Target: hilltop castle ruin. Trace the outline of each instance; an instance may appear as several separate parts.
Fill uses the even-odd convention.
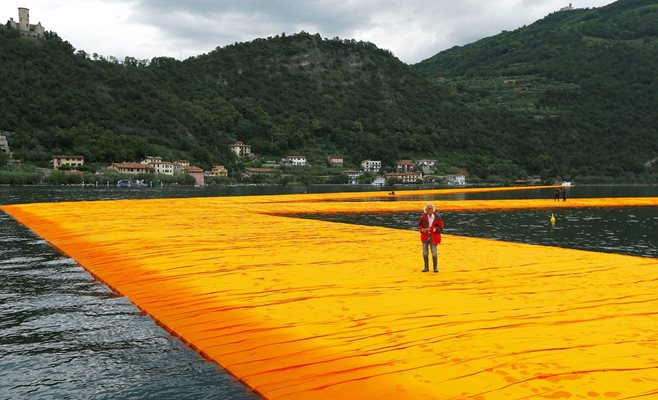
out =
[[[29,8],[18,7],[19,19],[17,23],[12,17],[7,23],[7,27],[9,27],[18,30],[22,36],[39,37],[44,37],[45,29],[40,22],[35,25],[29,23]]]

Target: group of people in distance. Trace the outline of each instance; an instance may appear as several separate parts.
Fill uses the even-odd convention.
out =
[[[563,201],[566,201],[566,188],[556,188],[554,197],[554,201],[559,201],[561,196]]]

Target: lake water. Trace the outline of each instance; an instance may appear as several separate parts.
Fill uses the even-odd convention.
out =
[[[123,297],[119,297],[94,279],[70,258],[64,256],[44,241],[6,215],[0,212],[0,399],[26,398],[161,399],[254,399],[258,398],[219,367],[205,360],[161,328]],[[614,209],[570,209],[561,207],[555,227],[550,227],[546,210],[443,213],[447,233],[654,257],[658,256],[658,209],[645,207]],[[107,199],[220,196],[316,192],[373,189],[366,187],[317,186],[313,187],[245,187],[196,189],[184,187],[149,188],[129,190],[101,187],[0,187],[0,204]],[[419,213],[395,213],[383,215],[327,216],[322,218],[360,224],[364,223],[414,230]],[[573,187],[568,197],[601,197],[658,196],[658,187],[639,186],[617,187]],[[552,198],[551,190],[525,191],[449,195],[416,196],[420,208],[425,200],[438,202],[447,199]]]

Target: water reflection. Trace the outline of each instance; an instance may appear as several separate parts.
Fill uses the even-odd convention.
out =
[[[0,333],[0,399],[25,398],[132,398],[255,399],[259,398],[212,363],[207,362],[144,315],[124,297],[119,297],[95,280],[72,260],[63,256],[46,243],[18,225],[6,215],[0,214]]]
[[[654,207],[604,208],[561,208],[559,213],[554,214],[558,222],[552,226],[549,221],[551,213],[545,210],[505,210],[466,212],[444,212],[442,217],[446,226],[445,233],[518,242],[626,254],[649,257],[658,257],[658,209]],[[302,215],[302,217],[365,225],[375,225],[401,229],[416,230],[419,213],[400,212],[395,213],[315,215]]]
[[[633,197],[654,197],[658,196],[658,186],[638,185],[617,185],[613,186],[577,186],[566,188],[567,201],[572,198]],[[548,189],[535,189],[515,191],[511,192],[505,191],[465,193],[460,193],[449,195],[437,196],[438,199],[463,200],[479,200],[516,199],[554,199],[555,189],[546,188]]]
[[[527,188],[523,190],[478,192],[468,192],[467,188],[465,192],[443,194],[439,193],[416,194],[409,196],[405,194],[405,190],[396,189],[395,196],[383,191],[370,197],[348,200],[357,202],[370,201],[420,201],[463,200],[489,200],[512,199],[554,199],[555,189],[551,188],[535,189]],[[572,198],[630,197],[658,197],[658,186],[646,186],[575,186],[566,189],[567,201]],[[411,187],[407,189],[430,189],[426,187],[416,188]],[[442,189],[456,189],[452,187]]]

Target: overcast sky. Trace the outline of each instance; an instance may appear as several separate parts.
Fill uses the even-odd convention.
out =
[[[18,20],[18,7],[30,8],[30,24],[40,22],[48,30],[52,30],[79,50],[123,59],[126,55],[145,60],[158,56],[185,58],[209,52],[217,47],[285,33],[292,34],[302,30],[328,38],[354,39],[372,42],[380,48],[391,50],[400,60],[410,64],[416,63],[452,46],[468,44],[482,38],[529,24],[570,3],[559,0],[356,0],[339,1],[319,0],[299,1],[277,0],[241,0],[235,1],[205,0],[0,0],[0,21]],[[614,2],[609,0],[572,0],[574,8],[600,7]]]

